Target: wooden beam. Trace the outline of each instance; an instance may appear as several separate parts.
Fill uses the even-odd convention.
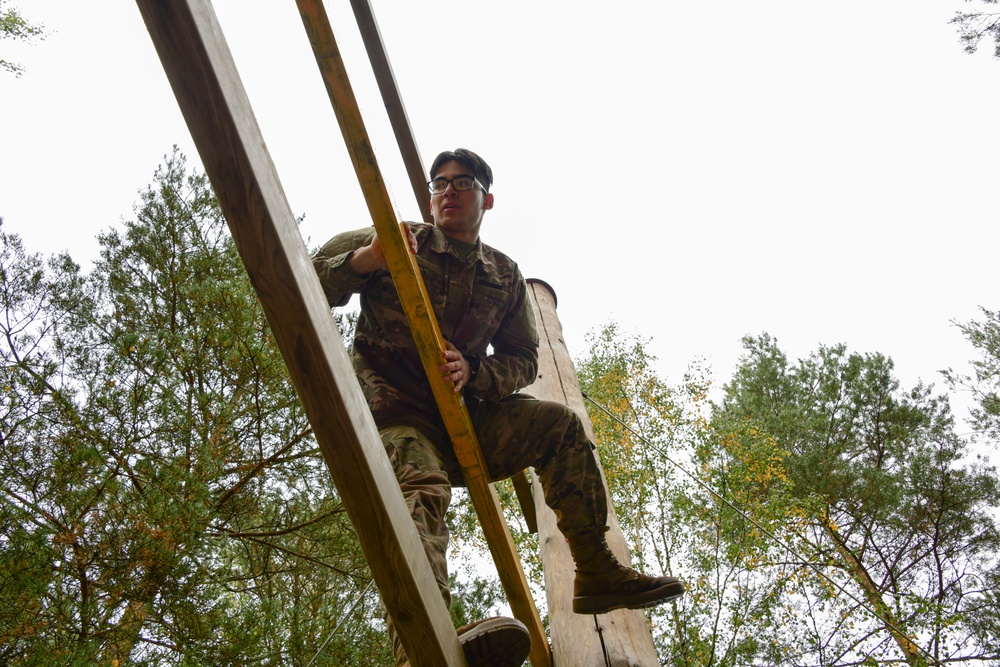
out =
[[[375,427],[275,171],[211,4],[206,0],[136,0],[232,232],[235,241],[344,504],[353,523],[379,589],[414,666],[466,667],[465,659]]]
[[[469,415],[460,394],[453,393],[451,385],[441,382],[438,369],[443,360],[444,342],[415,257],[410,252],[387,191],[322,0],[296,0],[307,33],[383,249],[385,257],[425,371],[448,433],[514,616],[528,627],[532,642],[530,660],[535,667],[548,667],[552,664],[547,640],[495,490],[490,482],[487,468]]]
[[[423,169],[420,154],[409,122],[377,23],[369,0],[350,0],[370,62],[400,151],[415,198],[424,221],[432,222],[430,207],[430,197],[426,183],[428,177]]]
[[[425,172],[417,145],[379,29],[369,0],[350,0],[367,53],[402,157],[418,207],[425,222],[433,222],[430,210],[430,198],[425,179],[430,175]],[[530,532],[537,532],[530,483],[525,473],[512,478],[517,497]]]
[[[533,493],[530,480],[526,470],[516,474],[511,478],[517,499],[522,510],[529,533],[536,534],[538,531],[535,507]]]
[[[575,574],[575,566],[564,538],[556,525],[556,515],[542,502],[536,501],[539,540],[543,563],[553,655],[558,664],[579,667],[655,667],[659,665],[647,619],[641,610],[620,610],[596,616],[582,615],[572,612],[573,581]],[[588,416],[573,363],[564,341],[561,324],[556,313],[555,293],[545,282],[529,279],[529,293],[539,330],[540,340],[539,370],[537,381],[525,390],[538,398],[561,402],[572,408],[582,418],[588,437],[594,438],[593,428]],[[631,561],[627,545],[610,503],[608,543],[620,561],[628,565]],[[534,474],[535,498],[541,498],[543,493]]]

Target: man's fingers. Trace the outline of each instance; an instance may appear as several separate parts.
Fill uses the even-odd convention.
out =
[[[409,223],[403,223],[406,235],[407,244],[410,249],[412,253],[416,253],[418,249],[417,241],[414,233]]]

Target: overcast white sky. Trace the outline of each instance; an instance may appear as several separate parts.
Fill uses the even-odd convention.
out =
[[[719,384],[728,380],[741,352],[741,336],[769,331],[792,358],[803,357],[823,342],[891,355],[905,386],[922,379],[943,389],[939,369],[964,366],[974,353],[950,321],[976,318],[978,305],[1000,309],[996,285],[1000,167],[1000,66],[989,44],[975,57],[962,53],[950,17],[975,6],[955,0],[700,2],[503,0],[372,1],[425,163],[440,150],[464,146],[483,154],[495,171],[496,209],[487,215],[483,239],[518,259],[525,274],[553,284],[570,352],[585,353],[584,334],[611,319],[651,340],[667,379],[677,382],[692,358],[707,358]],[[132,205],[174,143],[197,165],[199,160],[137,9],[132,3],[13,2],[50,34],[33,48],[0,42],[0,54],[29,68],[21,79],[0,74],[0,217],[37,252],[68,250],[85,268],[98,254],[97,234],[132,216]],[[217,0],[215,6],[294,213],[306,215],[302,230],[310,248],[341,230],[370,224],[363,201],[292,0]],[[419,219],[346,0],[327,0],[329,11],[403,219]]]

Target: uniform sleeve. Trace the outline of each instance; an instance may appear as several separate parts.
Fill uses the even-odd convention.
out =
[[[375,235],[374,227],[342,233],[332,238],[313,256],[312,262],[330,306],[336,307],[345,305],[353,293],[360,292],[369,277],[356,275],[348,265],[348,261],[355,250],[368,244]]]
[[[479,359],[479,369],[469,387],[473,395],[483,400],[498,401],[533,383],[537,375],[538,363],[538,336],[533,311],[527,295],[526,283],[518,270],[509,309],[492,341],[493,353]]]

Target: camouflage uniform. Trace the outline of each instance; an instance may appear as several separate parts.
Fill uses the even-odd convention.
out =
[[[594,448],[575,412],[558,402],[542,401],[516,392],[533,381],[537,372],[538,337],[525,282],[513,260],[479,241],[465,253],[440,230],[431,224],[411,223],[419,245],[416,255],[442,334],[469,359],[474,375],[462,391],[493,480],[504,479],[532,465],[538,473],[547,504],[555,511],[561,531],[568,537],[603,529],[607,516],[606,497],[594,456]],[[460,472],[389,273],[382,271],[359,277],[347,265],[352,252],[370,242],[376,232],[371,228],[336,235],[312,259],[330,305],[345,306],[352,293],[361,293],[361,306],[352,353],[353,364],[446,604],[450,604],[446,558],[448,534],[445,516],[451,497],[451,485],[462,485]]]

